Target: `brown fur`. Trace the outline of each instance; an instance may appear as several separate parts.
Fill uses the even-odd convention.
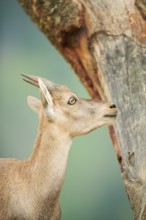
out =
[[[66,148],[56,136],[57,128],[53,125],[48,127],[48,123],[46,120],[42,119],[40,126],[39,134],[37,139],[35,149],[31,156],[27,160],[23,161],[12,159],[0,159],[0,177],[1,175],[0,184],[0,220],[17,219],[25,219],[29,220],[38,219],[45,220],[52,219],[59,220],[60,213],[58,200],[59,194],[63,181],[64,174],[66,165],[67,156],[69,149],[70,138],[65,134],[61,136],[66,140]],[[52,217],[53,214],[56,217]]]
[[[85,134],[103,125],[113,123],[113,114],[116,114],[116,108],[110,108],[109,103],[98,102],[91,100],[80,99],[67,88],[63,86],[53,86],[54,89],[50,91],[41,91],[41,101],[38,100],[32,97],[29,98],[29,103],[32,108],[39,113],[40,125],[34,149],[31,156],[26,160],[22,161],[14,159],[0,159],[0,220],[59,220],[60,218],[59,195],[63,184],[67,161],[71,143],[74,136]],[[68,105],[68,100],[74,96],[78,101],[73,105]],[[46,103],[45,97],[46,93],[49,101]],[[52,117],[52,111],[54,111],[55,116]],[[49,85],[49,81],[47,81],[47,85]]]

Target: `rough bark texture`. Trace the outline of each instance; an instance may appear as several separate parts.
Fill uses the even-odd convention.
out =
[[[115,128],[111,127],[110,132],[121,168],[123,179],[134,213],[136,219],[142,220],[146,219],[146,0],[129,0],[125,1],[121,0],[64,0],[19,0],[25,10],[46,36],[71,64],[83,83],[86,87],[93,98],[112,101],[116,104],[119,110],[119,114]]]

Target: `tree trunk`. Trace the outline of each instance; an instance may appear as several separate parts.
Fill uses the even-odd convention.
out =
[[[107,100],[116,104],[119,110],[119,113],[115,127],[110,127],[110,132],[121,169],[122,175],[126,190],[128,194],[130,202],[134,212],[135,219],[139,220],[146,219],[146,0],[129,0],[125,1],[121,0],[64,0],[19,0],[25,10],[46,36],[70,63],[81,80],[93,98]]]

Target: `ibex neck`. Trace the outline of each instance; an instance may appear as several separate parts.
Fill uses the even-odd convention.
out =
[[[47,121],[47,123],[42,123],[40,124],[39,133],[37,138],[35,147],[32,155],[30,158],[31,165],[33,176],[37,190],[49,198],[56,198],[60,191],[63,183],[66,166],[69,151],[71,143],[71,140],[69,136],[55,125],[53,123],[49,123],[49,125]]]

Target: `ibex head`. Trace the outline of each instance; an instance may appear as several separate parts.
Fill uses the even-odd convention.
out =
[[[39,77],[22,74],[25,81],[30,83],[40,88],[41,97],[41,101],[33,97],[28,97],[28,102],[32,109],[39,113],[44,114],[48,122],[54,123],[60,127],[60,128],[65,130],[72,137],[85,134],[101,126],[105,125],[109,125],[113,123],[115,119],[117,114],[117,110],[115,105],[111,105],[108,103],[94,100],[82,99],[78,97],[71,90],[64,86],[55,84],[46,79]]]

